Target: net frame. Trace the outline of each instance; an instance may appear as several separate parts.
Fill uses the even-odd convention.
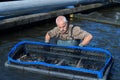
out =
[[[11,49],[11,50],[8,54],[8,63],[11,64],[9,63],[14,63],[24,65],[39,65],[48,67],[56,69],[61,69],[66,70],[70,71],[68,70],[75,72],[80,72],[92,74],[97,75],[98,78],[103,78],[104,74],[104,73],[106,69],[109,65],[110,62],[112,58],[112,56],[110,52],[106,50],[99,48],[85,47],[71,46],[60,46],[53,44],[46,44],[41,42],[27,41],[22,41],[18,43]],[[34,62],[26,62],[17,60],[14,58],[13,57],[14,55],[12,54],[16,53],[16,50],[20,48],[17,47],[20,47],[22,45],[23,50],[25,49],[24,45],[26,44],[41,45],[47,46],[58,47],[62,47],[64,50],[64,48],[73,49],[79,49],[85,51],[83,50],[88,51],[97,51],[103,53],[104,53],[104,54],[109,56],[106,60],[104,65],[103,68],[102,67],[99,71],[86,69],[82,68],[78,68],[69,66],[63,66],[59,65],[58,67],[58,65],[50,64],[40,61]],[[21,50],[21,53],[25,52],[23,51]],[[24,53],[25,54],[28,52]]]

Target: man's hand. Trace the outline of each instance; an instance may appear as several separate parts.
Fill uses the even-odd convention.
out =
[[[49,41],[45,41],[46,44],[49,44]]]
[[[79,46],[82,47],[84,46],[80,43]]]
[[[50,40],[50,35],[49,37],[48,32],[45,37],[45,43],[47,43],[48,44]]]

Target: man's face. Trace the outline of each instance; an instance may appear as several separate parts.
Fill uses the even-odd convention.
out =
[[[59,28],[61,33],[65,33],[67,30],[67,26],[68,26],[66,22],[61,22],[57,23],[58,28]]]

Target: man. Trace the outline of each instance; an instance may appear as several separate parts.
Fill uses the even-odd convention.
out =
[[[89,33],[83,30],[78,26],[76,26],[68,24],[68,23],[67,19],[63,16],[58,16],[56,19],[56,21],[57,27],[54,28],[46,33],[45,38],[45,42],[48,43],[49,43],[50,39],[54,37],[58,38],[57,39],[57,45],[70,46],[84,46],[88,44],[92,38],[92,35]]]

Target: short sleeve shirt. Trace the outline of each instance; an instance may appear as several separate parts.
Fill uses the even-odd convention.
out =
[[[74,39],[79,39],[83,40],[84,38],[90,34],[91,33],[89,33],[86,31],[82,29],[78,26],[69,25],[69,26],[66,32],[65,33],[61,33],[58,27],[53,28],[52,30],[48,31],[48,35],[52,38],[53,37],[55,37],[62,40],[70,40],[71,38]]]

